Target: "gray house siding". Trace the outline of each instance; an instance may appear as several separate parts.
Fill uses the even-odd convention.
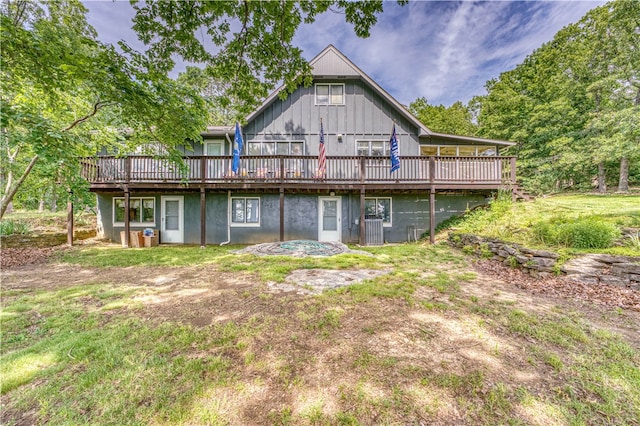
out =
[[[394,243],[407,241],[410,227],[425,231],[429,226],[429,193],[391,196],[384,193],[367,193],[367,198],[376,197],[391,198],[392,204],[391,214],[392,225],[383,228],[385,242]],[[284,234],[285,240],[307,239],[315,241],[318,237],[318,197],[314,195],[287,195],[285,199],[284,222]],[[274,241],[274,235],[279,235],[279,194],[270,194],[234,193],[231,197],[260,197],[260,227],[230,227],[231,244],[256,244]],[[228,209],[228,195],[220,193],[206,193],[206,244],[218,244],[227,241]],[[436,224],[486,202],[484,196],[476,194],[436,195]],[[358,194],[345,194],[337,196],[342,199],[341,220],[341,238],[343,242],[356,243],[359,239],[360,200]],[[180,192],[162,195],[179,195],[184,197],[184,244],[200,244],[200,194]],[[123,194],[106,195],[98,193],[98,205],[105,237],[120,243],[120,231],[124,231],[124,226],[113,226],[113,199]],[[146,228],[153,228],[160,231],[160,222],[161,194],[135,194],[135,197],[155,197],[155,225],[136,225],[132,223],[130,229],[134,231],[140,231]]]
[[[327,156],[356,156],[356,140],[366,139],[389,140],[394,120],[400,148],[400,154],[410,156],[419,155],[418,129],[410,123],[386,101],[360,80],[322,80],[322,83],[334,83],[345,84],[345,105],[315,105],[315,85],[300,88],[285,100],[276,99],[243,128],[245,142],[272,140],[303,140],[305,144],[305,154],[313,155],[318,154],[320,123],[322,117]],[[344,135],[341,143],[337,138],[338,134]]]

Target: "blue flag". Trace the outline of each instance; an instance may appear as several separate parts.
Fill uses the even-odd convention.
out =
[[[233,155],[232,171],[236,174],[238,173],[240,160],[240,153],[242,152],[243,144],[242,136],[239,124],[240,123],[236,122],[234,142]]]
[[[400,168],[400,162],[398,142],[397,140],[395,124],[394,124],[390,141],[390,152],[391,166],[390,173],[392,173]]]

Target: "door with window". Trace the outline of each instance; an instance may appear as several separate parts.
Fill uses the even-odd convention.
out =
[[[184,231],[183,196],[161,196],[161,243],[184,243]]]
[[[319,197],[319,218],[318,241],[341,241],[341,197]]]
[[[208,157],[215,157],[213,158],[206,158],[207,163],[206,172],[207,174],[206,179],[215,179],[223,177],[225,169],[223,161],[220,157],[224,155],[224,141],[220,140],[213,141],[207,141],[205,144],[205,155]]]

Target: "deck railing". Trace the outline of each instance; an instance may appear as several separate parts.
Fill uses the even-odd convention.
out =
[[[450,183],[473,184],[515,184],[515,157],[430,157],[422,156],[402,157],[400,169],[390,174],[390,159],[385,157],[345,156],[331,156],[326,158],[326,169],[324,173],[318,170],[318,158],[314,156],[242,156],[237,174],[231,171],[232,156],[199,156],[183,157],[184,164],[179,165],[164,159],[147,156],[131,156],[127,157],[99,156],[82,159],[83,177],[92,183],[139,183],[150,182],[183,183],[214,183],[247,181],[256,182],[302,183],[309,182],[342,183]]]

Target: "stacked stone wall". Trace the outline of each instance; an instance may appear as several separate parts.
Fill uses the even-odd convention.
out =
[[[493,259],[511,267],[517,267],[534,276],[548,276],[554,274],[565,274],[571,279],[589,284],[610,284],[640,290],[640,257],[616,256],[600,254],[590,254],[573,259],[561,265],[559,261],[560,255],[551,251],[531,249],[518,244],[505,242],[499,239],[461,233],[449,233],[449,240],[450,244],[480,257]]]

